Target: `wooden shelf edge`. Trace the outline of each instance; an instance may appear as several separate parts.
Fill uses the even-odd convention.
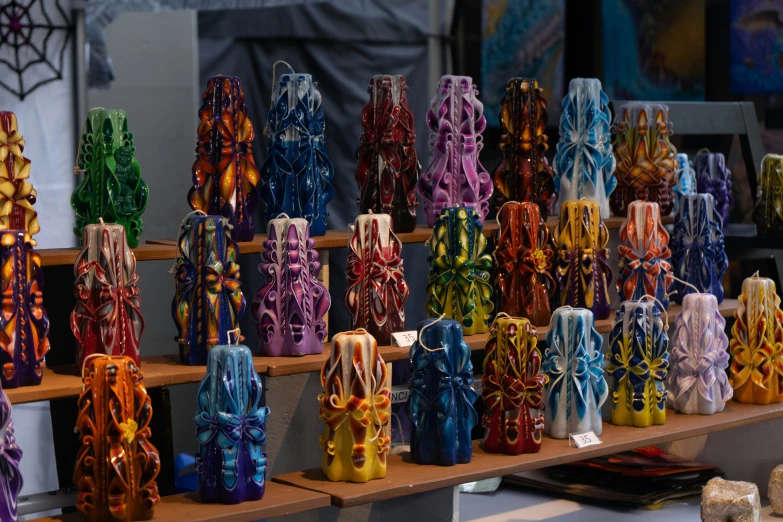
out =
[[[418,465],[399,455],[389,456],[387,477],[362,484],[327,481],[319,468],[272,477],[273,481],[327,494],[332,498],[333,506],[349,507],[396,498],[453,486],[463,483],[562,464],[629,450],[648,445],[659,444],[726,430],[783,417],[783,404],[764,405],[752,405],[729,402],[724,412],[709,416],[679,414],[669,409],[665,425],[638,428],[603,424],[602,444],[582,449],[569,446],[567,440],[555,440],[546,436],[540,453],[515,456],[484,453],[478,441],[474,442],[472,462],[449,467]]]
[[[232,505],[218,504],[206,504],[199,502],[197,493],[188,493],[162,497],[161,501],[155,508],[152,522],[253,522],[259,520],[300,513],[331,506],[330,496],[274,482],[267,481],[265,494],[261,500]],[[35,519],[35,522],[77,522],[84,521],[84,515],[78,512],[58,516]]]

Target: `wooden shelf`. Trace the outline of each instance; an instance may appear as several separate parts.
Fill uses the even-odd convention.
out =
[[[152,522],[251,522],[264,519],[294,514],[330,506],[330,497],[324,494],[267,481],[264,497],[260,500],[233,505],[199,503],[197,493],[189,493],[162,497],[161,501],[155,508]],[[83,514],[77,512],[64,515],[35,519],[35,522],[81,522],[85,520]]]
[[[666,424],[644,428],[616,426],[603,422],[602,444],[581,449],[569,447],[568,441],[552,439],[546,436],[540,453],[515,456],[485,453],[480,447],[478,441],[474,442],[473,457],[470,463],[448,467],[419,465],[409,461],[409,456],[390,455],[386,477],[361,484],[328,481],[319,468],[276,476],[273,481],[330,495],[334,506],[348,507],[391,499],[457,485],[463,483],[557,465],[584,459],[625,451],[644,446],[679,440],[783,417],[783,404],[761,405],[747,405],[729,401],[725,411],[714,415],[685,415],[668,410]]]
[[[174,259],[176,250],[173,245],[146,243],[139,246],[133,250],[137,261],[156,260]],[[42,266],[72,265],[74,264],[81,249],[75,248],[66,248],[64,249],[35,249],[41,255],[42,261]]]

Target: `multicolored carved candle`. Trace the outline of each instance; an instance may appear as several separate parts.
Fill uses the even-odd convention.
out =
[[[676,153],[677,165],[677,181],[674,187],[674,213],[678,212],[680,205],[680,199],[685,194],[693,194],[697,193],[697,187],[694,168],[691,165],[687,154],[683,153]]]
[[[681,304],[685,295],[695,292],[711,293],[716,296],[719,303],[723,301],[724,295],[722,284],[722,276],[728,268],[728,258],[724,250],[724,243],[721,219],[714,207],[714,198],[709,194],[687,194],[682,196],[680,210],[675,217],[674,226],[670,247],[672,254],[671,263],[675,277],[690,284],[684,284],[674,279],[671,288],[675,291],[674,300]]]
[[[683,298],[682,311],[677,315],[675,329],[671,339],[671,366],[668,376],[669,404],[680,413],[708,415],[723,411],[726,402],[732,398],[733,391],[728,381],[726,372],[729,362],[728,350],[729,342],[725,331],[725,320],[719,312],[717,299],[712,294],[692,293]]]
[[[430,317],[443,316],[454,319],[461,323],[465,334],[470,335],[487,332],[489,325],[490,315],[493,309],[492,296],[492,288],[489,282],[492,259],[489,254],[485,254],[486,238],[482,233],[482,225],[478,212],[471,208],[447,208],[442,211],[435,226],[430,242],[430,271],[427,289],[428,299],[425,306]]]
[[[698,193],[708,193],[714,197],[716,210],[721,217],[724,226],[729,222],[729,213],[733,204],[731,172],[726,166],[725,158],[722,153],[712,153],[708,150],[704,149],[698,152],[694,160],[694,167]]]
[[[560,305],[591,309],[596,319],[607,319],[611,312],[608,290],[608,285],[614,276],[608,263],[609,253],[607,246],[609,239],[609,233],[600,216],[599,206],[596,201],[581,200],[565,202],[561,208],[558,226],[553,230],[552,241],[556,257],[555,272],[560,291]]]
[[[151,400],[142,381],[144,376],[130,357],[98,356],[87,361],[83,374],[83,389],[78,401],[79,410],[76,427],[81,443],[78,453],[73,479],[78,491],[76,508],[84,514],[88,522],[149,520],[153,517],[155,505],[160,502],[156,479],[161,465],[158,450],[150,443],[152,410]]]
[[[763,159],[758,179],[757,202],[753,212],[753,219],[757,226],[758,235],[774,237],[783,236],[783,156],[774,154],[767,154]]]
[[[498,317],[491,328],[486,348],[487,352],[483,365],[482,386],[482,396],[486,406],[482,420],[485,431],[484,449],[488,452],[515,455],[538,452],[541,447],[544,424],[543,409],[543,390],[547,377],[539,372],[541,365],[541,354],[537,346],[536,330],[529,320],[506,317]]]
[[[245,299],[240,287],[238,258],[239,250],[230,233],[231,226],[225,217],[190,214],[180,228],[175,265],[175,281],[176,291],[172,306],[172,314],[177,328],[181,362],[190,365],[203,365],[207,364],[208,350],[217,345],[229,344],[229,332],[237,327],[238,321],[245,309]]]
[[[45,356],[49,349],[49,319],[43,304],[43,273],[41,267],[41,256],[32,248],[36,243],[25,230],[0,231],[0,261],[2,268],[0,275],[0,283],[3,294],[3,313],[0,317],[0,361],[2,368],[0,382],[5,389],[41,384]]]
[[[548,217],[551,198],[554,192],[553,171],[544,155],[548,149],[547,136],[545,132],[547,123],[546,100],[542,95],[542,91],[536,79],[514,78],[509,81],[502,103],[500,118],[500,125],[503,131],[500,142],[500,149],[503,153],[504,159],[498,166],[493,175],[496,197],[496,208],[500,208],[506,201],[532,202],[537,205],[544,220]]]
[[[666,105],[641,102],[630,102],[621,106],[613,125],[614,139],[614,152],[617,162],[617,169],[616,173],[618,185],[610,201],[612,212],[618,216],[626,215],[629,204],[637,199],[660,204],[661,215],[668,216],[674,207],[674,188],[677,182],[677,169],[676,150],[669,140],[672,130],[672,125],[668,118],[669,109]]]
[[[607,220],[610,216],[608,198],[615,188],[617,182],[613,174],[615,170],[615,159],[612,153],[610,130],[611,113],[608,104],[608,97],[602,90],[601,82],[596,79],[575,78],[570,81],[568,93],[562,101],[563,112],[560,119],[559,133],[560,137],[554,162],[554,186],[558,195],[559,209],[566,202],[586,198],[598,203],[601,217]]]
[[[70,316],[71,328],[77,340],[77,364],[80,369],[86,357],[96,353],[119,356],[124,355],[133,359],[136,365],[140,365],[140,340],[144,327],[144,319],[141,312],[136,261],[133,251],[128,247],[125,230],[121,225],[111,224],[85,225],[83,233],[82,250],[77,258],[74,267],[76,305]]]
[[[0,230],[25,230],[31,235],[38,233],[40,229],[37,217],[37,212],[32,208],[36,201],[37,194],[31,183],[26,181],[30,175],[31,161],[23,156],[25,141],[22,134],[18,132],[17,119],[14,113],[0,111]]]
[[[281,74],[276,80],[272,90],[271,107],[266,128],[268,156],[260,171],[261,178],[265,186],[262,192],[265,201],[267,221],[283,213],[291,217],[305,218],[310,225],[310,231],[313,236],[322,236],[326,233],[327,219],[326,205],[333,198],[334,190],[331,184],[335,169],[326,154],[325,135],[325,120],[321,95],[310,74],[297,74],[293,72],[289,74]]]
[[[418,325],[418,339],[410,349],[411,371],[409,378],[410,395],[407,404],[407,413],[413,424],[411,431],[411,453],[414,461],[420,464],[433,464],[447,466],[470,462],[472,455],[471,431],[478,421],[478,415],[473,405],[479,396],[472,388],[473,378],[473,368],[470,360],[471,348],[463,341],[462,327],[458,322],[450,319],[428,319]]]
[[[253,125],[247,113],[242,84],[239,78],[219,75],[209,79],[207,88],[202,95],[202,105],[199,111],[198,140],[196,160],[192,167],[193,185],[188,194],[188,201],[192,209],[199,210],[211,215],[222,215],[228,218],[233,228],[232,236],[235,241],[251,241],[254,237],[253,213],[260,199],[257,189],[259,174],[252,153],[253,140],[255,136]]]
[[[85,124],[78,155],[78,169],[85,174],[71,196],[71,205],[77,217],[74,233],[81,239],[85,224],[98,224],[100,219],[107,223],[118,223],[126,229],[128,245],[133,248],[137,247],[143,229],[141,217],[146,207],[149,191],[140,174],[140,166],[135,156],[133,133],[129,132],[125,111],[96,108],[89,111]]]
[[[470,77],[446,75],[441,78],[427,115],[427,122],[431,131],[430,144],[433,157],[432,162],[418,181],[417,191],[421,199],[429,228],[433,227],[441,212],[446,208],[463,206],[476,208],[479,221],[483,222],[489,211],[489,200],[493,190],[492,179],[479,161],[479,154],[483,146],[481,134],[486,126],[486,119],[483,113],[483,105],[478,99],[478,90]]]
[[[384,214],[363,214],[356,218],[354,231],[348,245],[347,278],[348,284],[345,297],[345,303],[351,315],[352,328],[365,328],[380,344],[387,345],[391,343],[391,333],[405,331],[405,317],[404,306],[409,294],[409,288],[404,278],[403,263],[401,256],[402,244],[391,229],[391,216]]]
[[[730,348],[732,359],[730,368],[731,382],[734,392],[734,400],[743,403],[766,404],[783,402],[783,312],[780,307],[781,299],[777,294],[774,281],[756,276],[744,280],[738,306],[734,313],[735,321],[732,330]]]
[[[619,425],[641,427],[664,424],[666,417],[666,400],[667,396],[666,379],[669,367],[668,340],[667,334],[668,324],[661,319],[661,308],[653,301],[624,301],[616,313],[610,338],[610,355],[608,371],[613,380],[612,407],[612,424]]]
[[[669,300],[667,291],[673,280],[671,265],[669,261],[671,254],[668,246],[669,236],[661,221],[659,204],[641,201],[634,201],[628,207],[628,217],[621,227],[618,251],[620,274],[617,281],[617,290],[623,300],[637,300],[646,295],[656,298],[664,307],[668,307]]]
[[[386,365],[378,352],[376,340],[362,329],[336,334],[332,339],[331,354],[321,371],[321,381],[324,391],[318,398],[320,405],[320,419],[327,425],[319,440],[323,451],[321,467],[328,480],[335,481],[365,482],[386,476],[387,456],[390,449],[389,422],[391,409],[390,390],[387,386]]]
[[[255,370],[250,350],[245,345],[223,345],[214,347],[209,353],[206,373],[198,389],[198,409],[194,419],[200,450],[197,462],[200,495],[203,502],[232,504],[262,499],[265,489],[266,455],[262,449],[266,442],[265,425],[270,409],[259,405],[262,394],[261,380]]]
[[[320,266],[314,240],[310,236],[308,223],[304,218],[284,218],[271,219],[268,224],[268,238],[264,243],[263,259],[258,269],[266,276],[266,284],[256,293],[251,312],[256,321],[261,355],[268,356],[297,356],[322,353],[324,342],[328,335],[325,319],[332,301],[329,292],[317,278]]]
[[[416,228],[416,186],[421,168],[415,147],[415,128],[413,114],[408,104],[406,92],[408,88],[404,76],[377,75],[372,77],[368,91],[371,98],[362,110],[362,128],[361,143],[356,153],[357,161],[356,180],[360,187],[359,210],[361,214],[382,213],[391,215],[393,231],[400,233],[411,232]]]
[[[10,401],[4,392],[0,388],[0,448],[2,452],[0,456],[0,500],[0,520],[11,522],[17,522],[17,499],[23,485],[23,479],[19,466],[22,455],[22,450],[16,443],[11,415],[12,410]]]
[[[551,274],[553,252],[549,243],[549,232],[545,220],[539,215],[539,206],[533,202],[527,203],[508,202],[501,207],[498,216],[499,226],[494,254],[495,265],[494,292],[497,311],[511,316],[528,318],[536,326],[548,326],[551,318],[551,300],[557,287]]]
[[[545,414],[544,431],[553,438],[566,439],[571,435],[591,431],[600,436],[602,429],[601,407],[609,394],[603,368],[602,337],[594,328],[593,313],[588,309],[564,307],[554,310],[550,328],[547,333],[547,346],[543,358],[542,371],[547,377],[544,393]]]

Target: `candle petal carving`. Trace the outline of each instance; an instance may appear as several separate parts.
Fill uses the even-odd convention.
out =
[[[471,431],[478,421],[478,415],[473,405],[479,396],[472,388],[473,368],[470,359],[470,349],[463,340],[462,325],[451,319],[438,320],[428,319],[419,324],[418,339],[410,349],[410,358],[412,365],[409,381],[410,396],[407,405],[407,412],[413,425],[411,429],[411,452],[414,460],[420,464],[433,464],[449,466],[470,461],[472,457]]]
[[[97,224],[101,219],[106,223],[118,223],[126,229],[128,245],[132,248],[136,248],[143,229],[141,217],[146,207],[149,189],[141,177],[140,165],[135,156],[135,147],[132,133],[128,131],[127,117],[124,111],[95,108],[89,112],[85,122],[78,155],[78,166],[84,173],[84,177],[72,193],[71,204],[77,217],[74,233],[81,239],[86,224]]]
[[[23,479],[19,466],[22,455],[22,451],[15,439],[14,427],[11,417],[12,409],[10,401],[5,393],[0,388],[0,492],[0,520],[11,522],[17,522],[17,499],[23,485]]]
[[[22,134],[18,130],[17,116],[11,112],[0,111],[0,230],[24,230],[33,236],[40,231],[37,214],[33,207],[36,202],[37,192],[27,180],[30,175],[31,161],[23,156],[25,141]]]
[[[293,218],[304,218],[309,222],[312,236],[322,236],[326,233],[327,219],[326,205],[333,198],[334,190],[331,184],[335,169],[326,154],[325,135],[325,119],[321,95],[310,74],[281,74],[275,81],[266,130],[267,138],[267,158],[261,168],[260,175],[265,186],[262,192],[266,207],[267,221],[283,213]]]
[[[778,237],[783,236],[783,156],[772,154],[767,154],[762,161],[761,170],[758,176],[758,195],[756,205],[753,212],[753,218],[757,226],[758,234],[763,236]]]
[[[199,210],[211,215],[224,215],[233,227],[233,239],[237,241],[251,241],[255,235],[253,213],[260,199],[257,188],[260,176],[253,157],[252,146],[255,135],[253,125],[248,115],[241,80],[237,77],[218,76],[211,77],[202,96],[202,105],[199,111],[197,154],[192,168],[193,185],[188,194],[188,201],[192,209]]]
[[[490,315],[493,309],[492,296],[492,288],[489,282],[492,259],[489,254],[485,254],[486,238],[482,233],[482,224],[478,212],[473,208],[445,208],[441,213],[430,240],[430,264],[429,283],[427,287],[428,300],[425,305],[430,317],[445,316],[456,320],[461,323],[465,334],[470,335],[487,332]]]
[[[157,450],[150,441],[151,431],[149,426],[152,416],[151,401],[142,382],[143,375],[130,357],[103,356],[91,359],[87,362],[83,377],[83,390],[78,401],[79,411],[76,428],[81,442],[73,478],[78,491],[76,508],[83,513],[89,522],[99,522],[108,519],[125,522],[151,519],[160,498],[155,480],[160,470],[160,458]]]
[[[412,232],[416,225],[416,186],[421,168],[415,147],[415,128],[413,114],[407,102],[407,85],[403,76],[375,75],[371,80],[368,90],[371,98],[362,110],[362,129],[361,142],[356,154],[358,163],[355,177],[360,188],[358,203],[360,214],[375,213],[384,213],[392,216],[392,226],[395,233]]]
[[[432,162],[419,179],[417,188],[427,220],[428,226],[433,227],[444,208],[461,206],[474,207],[478,212],[478,219],[483,222],[489,211],[489,200],[493,190],[492,179],[479,161],[479,154],[483,146],[481,134],[486,126],[486,119],[483,113],[483,105],[478,99],[478,90],[470,77],[445,75],[441,79],[427,115],[427,122],[431,131],[430,145],[433,156]]]
[[[694,168],[697,185],[698,193],[707,193],[713,196],[715,203],[715,209],[720,216],[724,227],[729,221],[729,213],[733,204],[731,172],[726,166],[725,156],[721,153],[713,153],[705,149],[698,152],[694,160]]]
[[[229,338],[229,331],[237,328],[238,321],[245,309],[245,299],[240,287],[238,258],[239,254],[238,246],[231,238],[230,231],[231,227],[226,218],[219,216],[189,215],[180,229],[175,266],[175,295],[172,305],[172,315],[178,330],[178,340],[182,364],[201,365],[207,364],[207,353],[215,345],[227,344],[236,340]]]

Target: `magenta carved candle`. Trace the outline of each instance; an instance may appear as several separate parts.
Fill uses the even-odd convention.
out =
[[[405,331],[405,320],[404,305],[410,291],[404,278],[403,263],[401,256],[402,244],[391,229],[391,219],[389,215],[381,214],[362,214],[357,217],[353,235],[348,244],[349,251],[347,273],[348,285],[345,298],[346,305],[351,314],[352,329],[365,328],[380,344],[389,344],[393,332]]]
[[[266,276],[266,284],[256,293],[252,308],[252,314],[257,323],[261,354],[267,356],[297,356],[322,353],[324,342],[328,335],[324,319],[331,305],[330,294],[317,277],[320,266],[307,220],[302,218],[290,218],[285,217],[270,220],[268,226],[268,239],[264,242],[263,261],[258,269]]]
[[[486,126],[486,119],[483,113],[483,104],[477,99],[478,91],[470,77],[445,75],[441,79],[427,115],[427,122],[431,131],[430,140],[433,158],[430,165],[419,179],[417,191],[421,199],[429,228],[434,226],[438,216],[444,208],[465,206],[476,208],[482,223],[489,210],[489,200],[493,191],[493,184],[490,176],[479,161],[479,153],[483,146],[481,134]]]

